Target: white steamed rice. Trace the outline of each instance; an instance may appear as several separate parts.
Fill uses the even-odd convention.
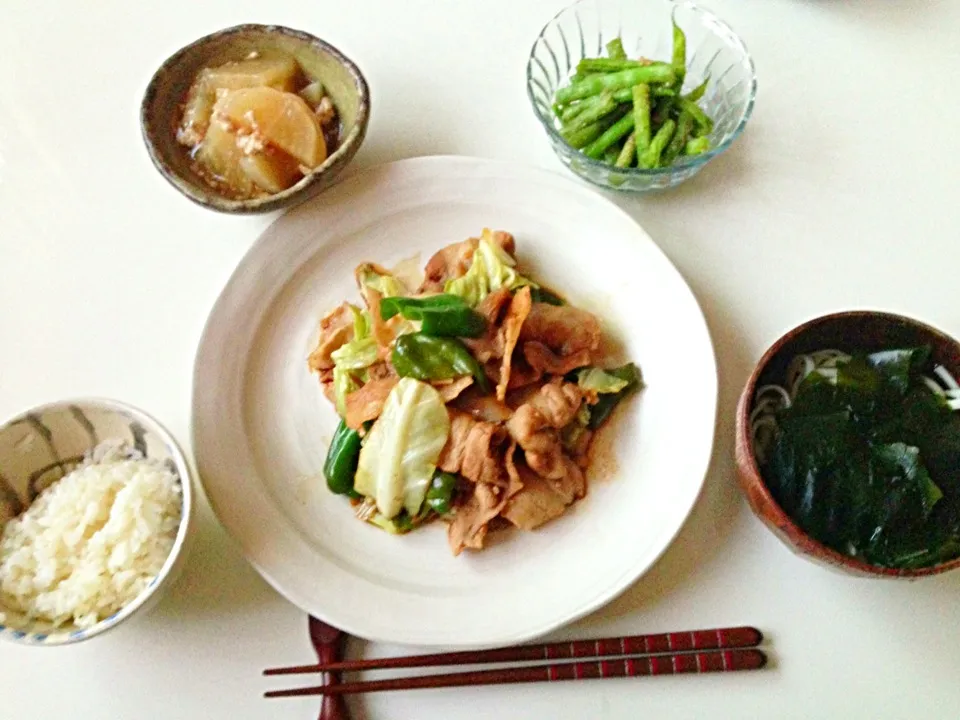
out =
[[[95,453],[93,462],[83,464],[42,493],[23,514],[6,524],[0,538],[0,622],[24,631],[38,621],[53,628],[71,624],[85,629],[108,617],[136,598],[160,571],[173,546],[181,518],[181,487],[176,476],[158,462],[142,459],[120,459],[116,453]]]

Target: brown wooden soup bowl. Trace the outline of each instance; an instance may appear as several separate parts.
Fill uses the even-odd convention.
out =
[[[833,347],[845,351],[866,351],[923,345],[931,346],[933,362],[942,365],[955,377],[960,376],[960,343],[941,331],[911,318],[879,311],[847,311],[821,316],[804,323],[786,333],[767,350],[748,380],[737,405],[735,450],[738,480],[753,512],[789,548],[800,556],[845,573],[868,577],[912,578],[937,574],[960,567],[960,558],[930,566],[906,569],[875,566],[832,549],[810,536],[791,519],[774,498],[764,479],[753,450],[750,423],[757,388],[767,384],[783,384],[788,363],[797,355]]]

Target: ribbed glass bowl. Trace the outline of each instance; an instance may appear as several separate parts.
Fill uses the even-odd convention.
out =
[[[744,129],[751,115],[756,93],[755,69],[745,45],[729,26],[712,13],[688,1],[660,0],[578,0],[547,23],[533,45],[527,67],[527,90],[534,109],[556,153],[563,163],[579,176],[595,184],[614,190],[640,192],[670,188],[694,176],[712,159],[727,150]],[[590,158],[567,144],[559,132],[560,126],[552,110],[553,97],[558,88],[567,84],[579,61],[586,57],[606,57],[605,44],[620,35],[628,56],[669,62],[672,54],[672,17],[687,37],[687,67],[683,92],[689,92],[709,76],[710,82],[699,104],[715,122],[710,136],[710,150],[700,155],[679,157],[670,167],[653,169],[618,168]]]

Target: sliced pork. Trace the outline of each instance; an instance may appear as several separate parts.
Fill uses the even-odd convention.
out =
[[[365,422],[379,418],[387,397],[400,379],[395,376],[389,376],[384,378],[367,382],[359,389],[346,395],[346,413],[345,422],[352,429],[359,430]]]
[[[308,366],[311,371],[319,371],[333,368],[334,363],[330,355],[353,338],[353,332],[354,316],[349,303],[344,302],[321,319],[319,337],[315,348],[308,357]]]
[[[467,413],[449,409],[451,424],[448,440],[442,451],[437,465],[441,470],[452,473],[458,473],[474,483],[483,483],[506,487],[509,481],[504,464],[504,453],[509,437],[503,426],[497,423],[477,421]]]
[[[557,306],[544,303],[534,303],[521,331],[520,340],[524,342],[535,341],[541,343],[560,356],[566,356],[586,350],[592,356],[600,346],[601,334],[600,323],[593,314],[569,305]]]

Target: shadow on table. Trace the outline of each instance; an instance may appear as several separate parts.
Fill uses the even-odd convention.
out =
[[[381,164],[414,157],[437,155],[459,155],[456,142],[447,134],[432,136],[428,133],[392,133],[369,134],[356,157],[354,171]]]
[[[221,527],[204,499],[199,498],[195,529],[189,555],[182,575],[147,619],[160,624],[172,619],[181,624],[190,624],[235,613],[249,613],[252,606],[275,601],[276,593],[262,580]]]
[[[715,204],[727,200],[729,195],[746,191],[755,175],[751,152],[764,142],[756,136],[764,131],[757,123],[754,114],[743,134],[725,151],[707,163],[697,175],[680,185],[665,191],[636,196],[621,196],[622,199],[635,200],[637,210],[646,206],[656,206],[666,203],[674,204],[679,203]],[[623,207],[639,221],[642,219],[640,212],[631,212],[631,207]],[[689,242],[697,242],[697,238],[688,238]]]

